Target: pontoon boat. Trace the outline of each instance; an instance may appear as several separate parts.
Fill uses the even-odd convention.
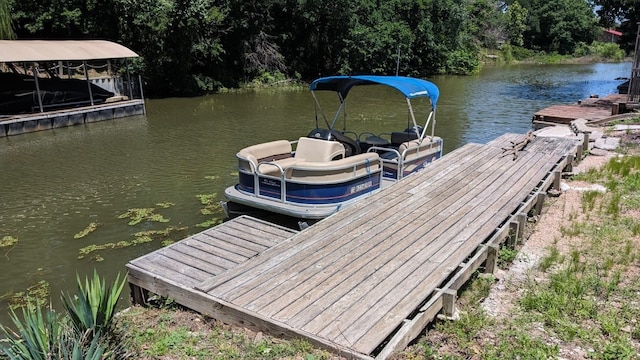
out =
[[[316,104],[316,128],[296,141],[278,140],[246,147],[237,153],[239,178],[239,183],[226,189],[225,194],[229,202],[222,205],[230,217],[244,212],[243,207],[264,210],[297,218],[315,220],[322,219],[384,187],[389,186],[414,173],[442,155],[442,139],[435,136],[435,113],[439,92],[437,86],[428,81],[415,78],[395,76],[334,76],[319,78],[311,83],[310,89]],[[352,88],[361,85],[384,85],[398,90],[405,96],[408,106],[411,127],[388,134],[356,133],[336,129],[337,120],[342,113],[346,123],[346,98]],[[315,91],[333,91],[337,93],[340,105],[331,123],[324,117]],[[415,98],[428,98],[431,106],[424,127],[418,125],[410,102]],[[324,120],[326,127],[319,127],[318,112]],[[426,134],[430,124],[431,134]]]

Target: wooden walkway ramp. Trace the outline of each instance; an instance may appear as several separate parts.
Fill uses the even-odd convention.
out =
[[[356,359],[386,358],[415,338],[438,313],[451,314],[457,291],[483,263],[492,272],[497,246],[511,233],[521,231],[527,212],[540,204],[548,187],[559,181],[560,171],[572,162],[579,145],[574,139],[536,138],[516,155],[502,149],[518,142],[522,135],[508,134],[486,145],[468,144],[445,156],[422,171],[340,212],[295,235],[279,232],[279,237],[256,256],[225,266],[225,271],[200,269],[198,264],[183,264],[178,273],[192,272],[188,282],[162,279],[173,265],[163,262],[162,252],[171,252],[182,242],[135,260],[128,264],[130,281],[134,286],[174,298],[178,303],[227,322],[264,329],[277,335],[304,337],[314,344]],[[243,223],[257,221],[243,217]],[[148,274],[143,280],[140,273]]]
[[[580,103],[555,105],[540,110],[535,113],[532,120],[533,124],[540,127],[549,126],[560,124],[568,125],[570,122],[579,118],[583,118],[591,122],[602,120],[626,112],[627,94],[611,94],[601,98],[590,98],[582,100]]]

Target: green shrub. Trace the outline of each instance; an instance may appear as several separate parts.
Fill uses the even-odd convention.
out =
[[[79,276],[77,277],[78,291],[78,295],[74,296],[68,295],[62,297],[64,307],[70,318],[72,325],[78,333],[84,333],[88,330],[92,330],[95,332],[108,331],[112,323],[116,305],[125,282],[126,277],[121,280],[119,274],[116,278],[115,283],[113,287],[106,285],[104,279],[100,279],[95,269],[91,281],[85,277],[84,288]]]
[[[522,60],[536,56],[536,52],[534,50],[528,49],[522,47],[512,46],[510,51],[514,59],[518,60]]]
[[[597,56],[607,60],[616,61],[622,61],[626,55],[624,50],[621,49],[618,44],[614,43],[608,43],[594,42],[591,46],[593,49],[593,53]]]
[[[21,309],[21,316],[11,309],[10,318],[13,324],[13,329],[0,324],[0,333],[6,338],[0,341],[0,352],[11,360],[25,360],[29,359],[40,360],[58,359],[89,360],[108,359],[124,353],[114,334],[110,332],[116,304],[126,279],[120,280],[118,275],[113,286],[106,286],[95,271],[92,280],[85,279],[84,287],[78,276],[79,295],[62,297],[64,307],[67,312],[64,316],[60,316],[51,307],[43,308],[33,304],[28,304]]]
[[[500,51],[505,62],[508,63],[512,62],[515,58],[513,52],[513,48],[514,47],[509,44],[504,44],[500,49]]]
[[[61,359],[84,360],[97,360],[102,359],[105,352],[105,346],[100,343],[97,337],[90,340],[83,334],[79,334],[69,330],[65,318],[60,318],[53,309],[29,305],[22,308],[22,315],[21,319],[12,309],[10,317],[16,330],[12,330],[2,325],[0,327],[5,336],[4,340],[0,341],[0,351],[11,360],[38,360]]]
[[[587,44],[583,42],[579,42],[576,46],[574,50],[573,56],[576,57],[582,57],[587,56],[592,54],[592,48]]]
[[[450,53],[446,66],[446,72],[451,74],[464,75],[472,74],[478,72],[480,67],[480,62],[476,53],[477,52],[466,50],[457,50]]]

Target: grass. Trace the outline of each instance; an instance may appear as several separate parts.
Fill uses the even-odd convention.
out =
[[[317,360],[332,358],[328,352],[313,348],[308,342],[300,340],[283,340],[247,330],[233,327],[205,318],[198,314],[177,308],[167,309],[132,307],[118,316],[116,326],[125,331],[130,341],[128,350],[139,359],[235,359],[279,359],[283,358]]]

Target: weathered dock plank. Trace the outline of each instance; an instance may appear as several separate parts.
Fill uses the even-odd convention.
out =
[[[247,217],[240,217],[191,236],[181,241],[131,261],[126,265],[129,272],[129,282],[143,289],[165,295],[164,286],[159,285],[156,278],[145,275],[151,273],[165,281],[182,285],[187,289],[191,289],[199,284],[231,269],[255,256],[260,252],[294,235],[296,231],[278,226],[261,220]],[[236,237],[225,233],[225,229],[234,228],[239,223],[251,230]],[[268,241],[255,235],[268,236]]]

